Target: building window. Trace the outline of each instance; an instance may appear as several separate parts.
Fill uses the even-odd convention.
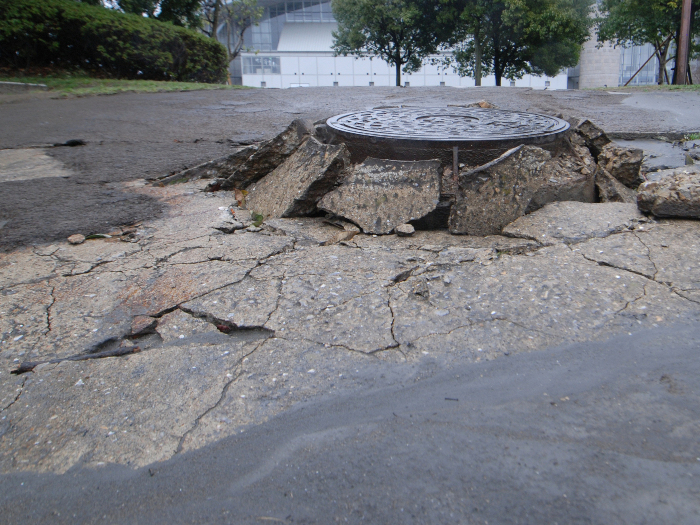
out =
[[[280,57],[250,57],[246,56],[242,58],[242,67],[244,75],[249,74],[281,74],[280,65]]]
[[[653,44],[647,44],[640,46],[635,46],[623,48],[621,52],[620,69],[619,85],[624,85],[654,53],[655,50]],[[631,81],[630,85],[643,85],[656,84],[658,80],[658,58],[654,57],[643,68]]]

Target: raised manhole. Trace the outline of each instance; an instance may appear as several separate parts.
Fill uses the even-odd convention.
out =
[[[494,159],[510,148],[522,144],[545,144],[557,141],[570,126],[565,120],[545,115],[493,109],[447,107],[443,108],[383,108],[344,114],[332,117],[327,121],[327,125],[349,148],[354,161],[360,161],[369,156],[402,160],[418,160],[439,158],[446,163],[451,162],[455,147],[459,149],[459,161],[471,165],[479,165]]]

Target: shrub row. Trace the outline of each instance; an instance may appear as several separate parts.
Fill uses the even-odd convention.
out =
[[[46,66],[67,69],[83,69],[109,77],[139,79],[190,81],[217,83],[226,80],[227,52],[221,44],[194,31],[166,23],[97,6],[92,6],[71,0],[0,0],[0,65],[16,69],[40,66]]]

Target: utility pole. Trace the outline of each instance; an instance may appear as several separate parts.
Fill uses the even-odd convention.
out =
[[[682,14],[680,32],[680,38],[677,57],[678,57],[676,67],[676,84],[682,85],[687,83],[688,75],[689,38],[690,34],[691,0],[683,0],[682,9]]]

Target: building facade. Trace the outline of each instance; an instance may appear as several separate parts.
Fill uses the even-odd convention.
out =
[[[320,86],[395,86],[395,68],[381,59],[335,56],[332,48],[333,38],[332,33],[337,30],[337,23],[333,17],[329,0],[284,1],[274,0],[260,0],[259,5],[265,9],[260,25],[249,28],[244,35],[244,50],[231,66],[232,79],[234,83],[253,87],[284,88]],[[420,70],[411,74],[402,74],[402,84],[414,87],[421,86],[438,86],[471,87],[475,85],[473,78],[460,77],[452,67],[446,69],[434,64],[428,58]],[[567,89],[567,76],[564,72],[556,77],[539,77],[527,75],[513,82],[504,79],[506,85],[544,89]],[[487,76],[482,79],[482,86],[495,85],[495,77]]]
[[[253,87],[284,88],[323,86],[395,86],[395,67],[378,58],[361,58],[353,56],[333,56],[333,33],[338,27],[332,13],[330,0],[305,0],[299,1],[259,0],[259,5],[264,8],[264,15],[259,24],[248,29],[244,35],[244,50],[231,65],[232,83]],[[554,77],[540,77],[528,75],[513,82],[504,79],[504,85],[545,89],[611,88],[624,85],[631,78],[630,85],[656,84],[658,80],[658,61],[655,57],[648,61],[655,51],[651,44],[626,48],[605,43],[601,46],[592,33],[592,38],[584,45],[579,64]],[[433,63],[439,56],[426,60],[419,71],[411,74],[402,74],[402,83],[412,87],[433,86],[474,87],[474,78],[462,77],[451,67],[445,68]],[[495,77],[487,76],[482,79],[482,86],[495,86]],[[695,79],[700,74],[699,63],[695,60],[690,68]],[[674,64],[672,60],[667,65],[668,76],[672,77]],[[645,66],[636,76],[632,77],[646,61]]]

